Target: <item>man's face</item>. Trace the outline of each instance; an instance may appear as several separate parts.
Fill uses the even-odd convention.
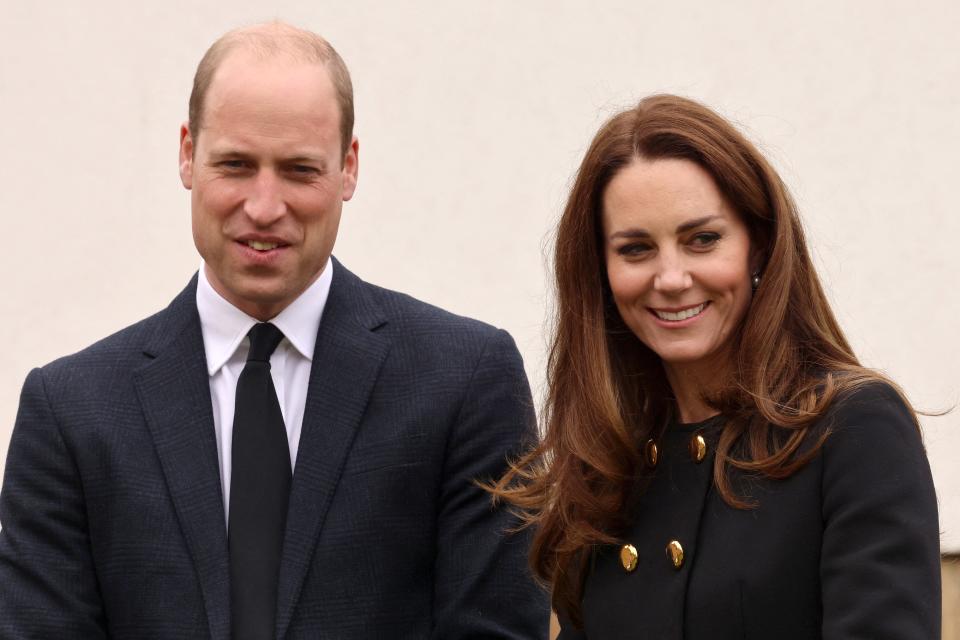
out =
[[[229,54],[219,67],[207,92],[202,129],[193,140],[186,125],[181,128],[180,172],[183,185],[192,191],[192,227],[195,244],[206,264],[206,274],[214,289],[238,308],[261,321],[274,317],[317,279],[333,250],[343,202],[353,197],[358,171],[358,144],[355,137],[345,157],[341,158],[340,115],[335,90],[324,66],[298,62],[284,56],[263,60],[241,50]]]

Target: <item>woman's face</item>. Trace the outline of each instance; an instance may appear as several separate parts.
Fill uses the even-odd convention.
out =
[[[636,160],[615,175],[603,194],[603,225],[607,273],[614,300],[625,323],[642,342],[660,356],[666,366],[683,364],[704,367],[703,373],[718,373],[714,368],[728,364],[727,345],[742,321],[751,299],[751,249],[748,229],[737,213],[730,208],[711,176],[697,164],[683,159]]]

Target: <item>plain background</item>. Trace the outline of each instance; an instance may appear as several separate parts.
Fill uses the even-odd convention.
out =
[[[177,176],[177,144],[195,66],[208,44],[231,27],[277,17],[325,34],[341,52],[354,76],[361,153],[359,191],[345,209],[336,255],[352,270],[367,279],[505,328],[517,338],[536,394],[542,397],[549,310],[551,233],[586,145],[603,120],[650,92],[675,92],[704,101],[737,123],[770,157],[799,201],[817,265],[837,312],[862,361],[898,379],[919,409],[947,410],[960,399],[960,347],[956,335],[960,298],[956,282],[960,228],[955,192],[960,182],[960,57],[955,38],[960,28],[960,5],[954,0],[911,2],[844,1],[687,3],[515,1],[449,2],[204,1],[45,3],[0,0],[0,214],[7,239],[0,263],[4,277],[0,330],[8,342],[0,369],[0,460],[5,456],[23,379],[30,368],[79,349],[159,309],[179,291],[200,263],[190,239],[189,200]],[[960,551],[960,411],[922,421],[940,498],[944,551]]]

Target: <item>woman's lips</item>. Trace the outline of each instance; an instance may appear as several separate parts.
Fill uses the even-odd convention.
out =
[[[710,304],[709,300],[699,304],[677,309],[664,309],[648,308],[651,313],[662,325],[679,327],[690,324],[700,317]]]

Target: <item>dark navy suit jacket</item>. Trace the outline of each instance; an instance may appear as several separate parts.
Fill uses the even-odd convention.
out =
[[[276,638],[545,638],[549,609],[545,593],[531,581],[526,564],[528,537],[504,532],[515,524],[504,509],[495,509],[474,480],[497,478],[505,468],[505,457],[517,453],[533,435],[532,404],[520,357],[509,334],[363,282],[338,263],[315,349],[283,548],[276,623]],[[208,380],[193,280],[167,309],[80,352],[28,374],[8,455],[0,506],[0,630],[1,638],[229,638],[230,618],[227,540]]]

